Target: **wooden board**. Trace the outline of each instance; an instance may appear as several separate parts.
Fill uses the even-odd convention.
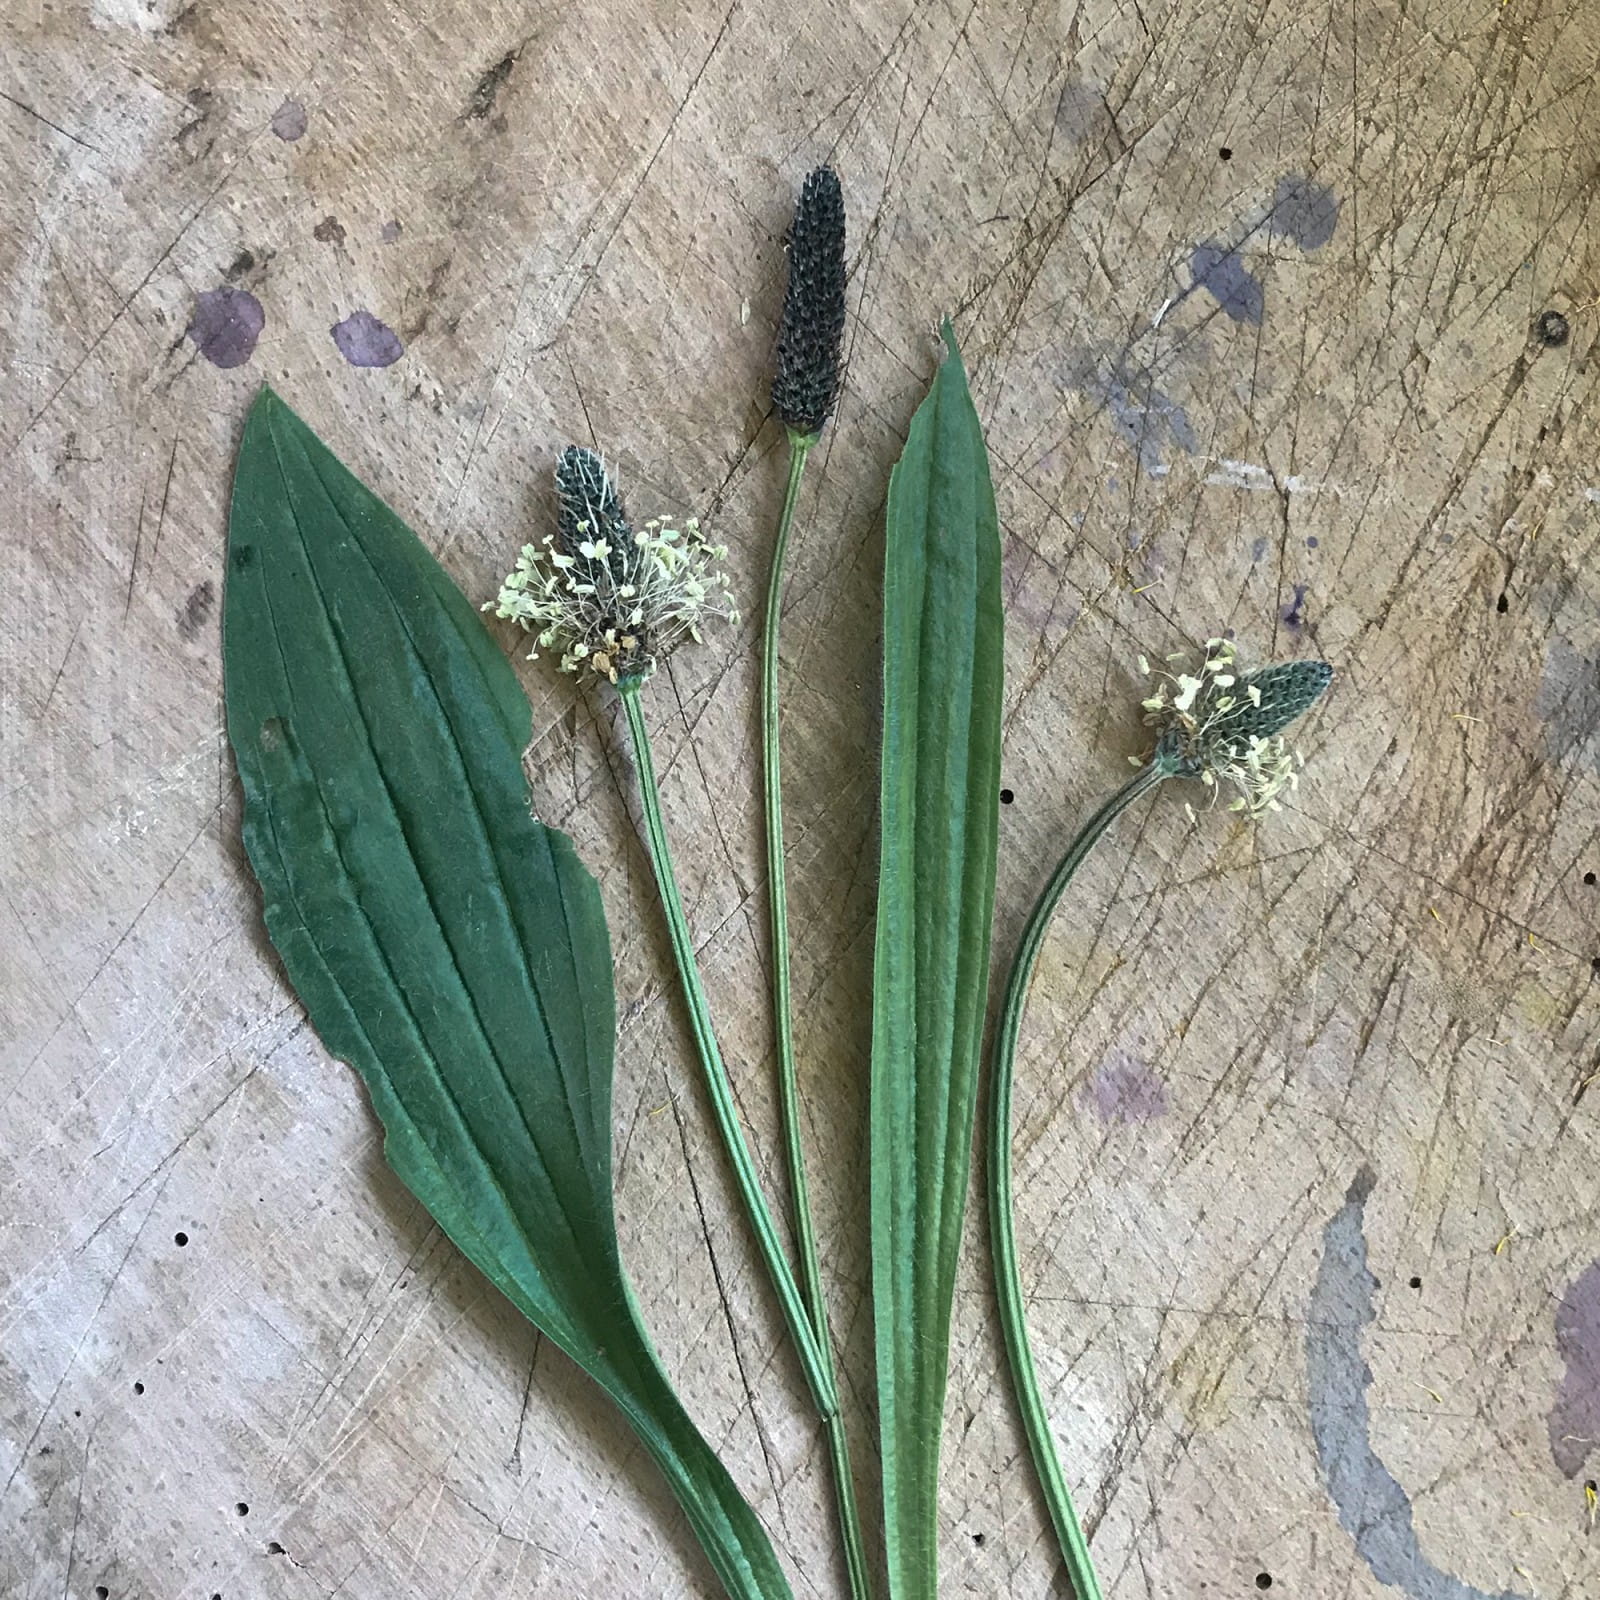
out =
[[[1295,807],[1254,831],[1168,791],[1122,823],[1071,892],[1042,960],[1018,1080],[1020,1231],[1052,1415],[1116,1600],[1279,1593],[1325,1600],[1554,1600],[1596,1592],[1592,1475],[1600,1470],[1600,984],[1600,478],[1595,387],[1600,11],[1594,0],[1338,6],[1160,4],[564,5],[12,0],[0,56],[0,662],[0,1595],[167,1599],[707,1595],[712,1581],[651,1469],[590,1388],[466,1267],[386,1170],[359,1086],[310,1035],[263,938],[221,726],[217,616],[230,463],[248,399],[268,379],[423,535],[474,598],[552,518],[549,470],[569,439],[606,450],[638,515],[700,513],[726,540],[746,623],[678,656],[649,693],[690,910],[753,1138],[777,1181],[753,738],[753,631],[783,466],[765,401],[789,207],[803,172],[827,159],[843,174],[852,234],[848,392],[811,475],[785,619],[785,695],[800,1037],[817,1201],[855,1433],[871,1489],[863,1124],[873,888],[877,581],[886,472],[932,369],[937,315],[953,313],[991,440],[1006,543],[1009,648],[998,960],[1071,830],[1140,746],[1135,665],[1231,627],[1250,658],[1320,653],[1339,669]],[[614,701],[530,664],[536,801],[601,874],[621,964],[616,1176],[626,1253],[670,1368],[784,1552],[799,1597],[841,1594],[822,1449],[710,1135],[639,842]],[[958,1306],[946,1452],[945,1592],[1064,1594],[1007,1395],[975,1205]]]

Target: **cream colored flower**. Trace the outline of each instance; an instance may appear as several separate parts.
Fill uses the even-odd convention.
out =
[[[1229,808],[1255,817],[1281,809],[1280,795],[1297,786],[1301,762],[1281,731],[1311,707],[1327,688],[1333,671],[1325,662],[1302,661],[1269,666],[1241,676],[1236,671],[1236,648],[1230,639],[1209,639],[1197,673],[1155,671],[1156,691],[1142,702],[1148,723],[1161,731],[1156,755],[1177,775],[1197,778],[1214,791],[1225,784],[1239,791]]]
[[[495,600],[483,607],[536,635],[535,659],[541,649],[559,649],[562,671],[589,670],[611,682],[648,677],[659,660],[685,638],[700,639],[700,623],[711,616],[738,622],[725,576],[716,568],[728,552],[704,539],[696,518],[679,525],[655,518],[636,531],[628,523],[619,498],[601,459],[591,451],[571,446],[562,455],[555,475],[562,508],[557,533],[539,545],[525,545]]]

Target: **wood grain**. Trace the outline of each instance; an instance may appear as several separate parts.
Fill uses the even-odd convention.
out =
[[[237,792],[222,740],[217,617],[230,464],[249,397],[268,378],[480,598],[553,513],[548,474],[566,441],[604,448],[636,513],[700,514],[729,542],[735,587],[754,612],[781,490],[782,443],[765,410],[788,209],[804,171],[827,159],[842,173],[852,234],[847,394],[809,474],[783,636],[798,1027],[819,1223],[860,1456],[871,1479],[864,1131],[876,783],[877,593],[884,483],[952,312],[991,442],[1006,550],[1009,660],[997,960],[1073,827],[1139,748],[1134,664],[1232,627],[1248,657],[1320,653],[1339,669],[1295,808],[1255,831],[1164,793],[1088,865],[1046,946],[1018,1070],[1020,1233],[1051,1404],[1110,1592],[1122,1600],[1274,1593],[1351,1600],[1390,1594],[1335,1501],[1312,1432],[1308,1345],[1325,1334],[1369,1367],[1370,1448],[1408,1497],[1420,1550],[1466,1594],[1579,1597],[1594,1581],[1586,1482],[1600,1457],[1562,1421],[1563,1374],[1600,1331],[1578,1288],[1600,1250],[1600,887],[1600,475],[1595,394],[1600,11],[1594,0],[1335,7],[1088,4],[547,5],[17,0],[0,26],[0,539],[0,1595],[163,1600],[710,1594],[712,1581],[648,1466],[584,1381],[473,1275],[388,1173],[354,1075],[324,1055],[274,966],[239,846]],[[709,1135],[636,828],[616,705],[531,663],[534,796],[601,874],[621,967],[616,1171],[625,1250],[670,1370],[770,1528],[802,1597],[841,1594],[823,1450]],[[676,657],[648,696],[690,913],[753,1139],[777,1183],[754,745],[753,622]],[[1063,1594],[1003,1378],[976,1205],[957,1304],[942,1557],[951,1595]],[[1327,1254],[1361,1226],[1373,1325],[1318,1312]],[[404,347],[390,366],[354,366],[329,330],[364,311]],[[251,296],[263,320],[248,357],[222,368],[208,334]]]

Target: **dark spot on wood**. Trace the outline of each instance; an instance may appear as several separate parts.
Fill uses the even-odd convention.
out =
[[[1002,788],[999,795],[999,800],[1002,805],[1011,805],[1015,800],[1014,792],[1009,788]]]
[[[248,249],[241,249],[224,271],[223,277],[230,282],[237,282],[256,266],[256,258],[253,252]]]
[[[974,1532],[971,1536],[974,1545],[982,1549],[986,1542],[986,1535],[982,1532]]]
[[[189,1241],[189,1238],[186,1232],[178,1231],[174,1236],[174,1244],[180,1248],[186,1247]]]
[[[211,615],[215,601],[215,587],[211,580],[203,580],[192,589],[183,606],[177,614],[176,623],[180,635],[187,641],[194,640]]]
[[[346,242],[346,231],[334,216],[328,215],[313,227],[313,237],[320,242],[341,246]]]
[[[1583,881],[1585,885],[1594,886],[1598,880],[1595,871],[1586,871],[1583,875]]]
[[[1289,238],[1302,249],[1309,251],[1317,249],[1328,243],[1336,231],[1342,204],[1332,189],[1303,175],[1289,173],[1278,181],[1268,221],[1269,229],[1276,236]]]
[[[249,1505],[245,1502],[241,1501],[236,1503],[235,1508],[236,1514],[242,1517],[248,1515],[249,1511]]]
[[[1420,1289],[1422,1286],[1422,1277],[1413,1275],[1409,1280],[1409,1286],[1414,1289]]]
[[[253,565],[255,558],[254,546],[240,545],[233,548],[230,554],[230,567],[236,571],[246,570]]]
[[[276,1541],[269,1541],[265,1548],[265,1553],[269,1556],[284,1555],[287,1553],[284,1546],[280,1543]]]
[[[143,1395],[145,1392],[145,1387],[142,1381],[135,1381],[132,1387],[135,1395]]]
[[[297,98],[289,97],[284,100],[273,114],[269,125],[275,136],[286,142],[294,142],[304,136],[308,126],[308,116],[305,106]]]
[[[1545,310],[1538,315],[1535,324],[1535,335],[1539,342],[1546,347],[1555,348],[1566,344],[1570,337],[1570,324],[1568,318],[1557,310]]]
[[[206,127],[215,104],[215,93],[204,85],[196,85],[187,92],[185,99],[195,115],[177,130],[173,140],[188,157],[195,158],[208,154],[214,142],[214,137],[206,139],[202,147],[195,149],[190,142]]]
[[[1233,155],[1233,151],[1230,147],[1224,146],[1218,150],[1219,159],[1225,162],[1230,161]]]
[[[1224,313],[1234,322],[1261,325],[1264,312],[1264,290],[1261,283],[1248,268],[1237,251],[1213,239],[1193,246],[1189,264],[1192,288],[1205,290],[1213,296]]]
[[[1503,591],[1499,596],[1496,603],[1496,609],[1497,613],[1503,615],[1507,613],[1509,608],[1508,595]]]
[[[359,309],[330,328],[330,333],[342,356],[353,366],[360,368],[384,368],[399,360],[404,352],[404,346],[398,335],[384,322],[365,309]]]
[[[247,290],[225,285],[199,294],[185,333],[206,359],[219,368],[230,369],[245,364],[253,354],[257,340],[265,324],[265,314],[259,300]]]
[[[483,120],[489,116],[501,90],[512,74],[520,54],[520,48],[508,52],[480,76],[460,120]]]
[[[1258,1589],[1263,1590],[1270,1589],[1274,1583],[1270,1573],[1262,1572],[1256,1575],[1255,1581],[1255,1585]]]

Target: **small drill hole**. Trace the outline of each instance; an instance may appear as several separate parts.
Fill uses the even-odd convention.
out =
[[[1414,1289],[1420,1289],[1422,1286],[1422,1278],[1419,1276],[1412,1276],[1409,1280],[1409,1286]]]
[[[145,1387],[142,1381],[135,1381],[132,1386],[135,1395],[143,1395],[145,1391]]]
[[[97,1600],[109,1600],[109,1589],[103,1585],[97,1585],[94,1590],[94,1594]]]
[[[1258,1589],[1263,1590],[1270,1589],[1273,1584],[1273,1580],[1270,1574],[1265,1572],[1257,1573],[1255,1580],[1255,1585]]]
[[[245,1502],[241,1501],[236,1503],[235,1510],[237,1515],[242,1517],[248,1515],[249,1511],[249,1505]]]
[[[1508,597],[1503,591],[1499,596],[1496,605],[1496,610],[1498,614],[1506,614],[1509,608]]]
[[[282,1544],[276,1541],[269,1541],[266,1546],[266,1554],[270,1556],[282,1555],[286,1553],[285,1548]]]
[[[973,1544],[979,1548],[983,1547],[986,1541],[986,1535],[982,1532],[975,1532],[971,1535]]]
[[[1002,805],[1011,805],[1015,800],[1014,792],[1009,788],[1001,788],[999,796],[999,800]],[[1592,881],[1592,873],[1589,880]]]
[[[1224,146],[1218,150],[1219,159],[1225,162],[1232,160],[1233,151],[1230,147]]]
[[[189,1241],[189,1237],[186,1232],[180,1231],[174,1234],[174,1244],[180,1248],[187,1246]]]
[[[1596,872],[1592,871],[1586,871],[1583,875],[1583,881],[1586,886],[1594,886],[1597,881]]]
[[[1592,973],[1596,978],[1600,978],[1600,956],[1592,957],[1591,966]]]

